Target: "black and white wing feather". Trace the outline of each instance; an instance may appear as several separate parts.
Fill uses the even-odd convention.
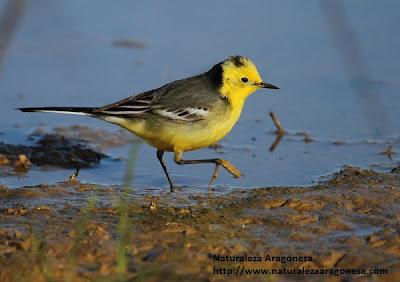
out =
[[[132,96],[112,104],[96,109],[95,113],[100,114],[109,115],[127,118],[144,118],[150,115],[155,115],[165,119],[177,121],[196,121],[204,119],[209,115],[211,108],[218,103],[224,102],[216,89],[204,74],[186,79],[175,81],[160,88],[142,93],[136,96]]]
[[[132,96],[122,100],[105,106],[97,109],[96,110],[97,113],[100,113],[112,115],[137,115],[144,114],[150,111],[154,108],[153,102],[155,95],[155,90],[151,90],[140,94],[136,96]]]

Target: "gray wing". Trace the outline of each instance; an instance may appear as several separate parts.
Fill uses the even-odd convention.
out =
[[[96,112],[102,114],[129,117],[145,117],[149,115],[157,115],[164,118],[173,120],[192,121],[201,120],[205,118],[216,104],[224,102],[216,88],[210,83],[206,76],[202,75],[198,75],[193,77],[172,82],[157,89],[142,93],[136,96],[132,96],[117,102],[97,109]]]

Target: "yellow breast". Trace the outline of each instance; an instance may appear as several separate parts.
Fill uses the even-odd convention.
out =
[[[236,123],[240,116],[243,107],[243,103],[233,106],[231,105],[222,111],[218,111],[212,114],[204,120],[193,122],[153,122],[143,119],[135,119],[127,121],[120,125],[139,136],[152,146],[165,151],[190,151],[206,147],[216,143],[228,134]]]
[[[176,128],[176,130],[173,130],[173,137],[171,138],[173,145],[174,151],[189,151],[198,149],[206,147],[216,143],[227,135],[231,130],[236,123],[240,116],[242,108],[241,106],[240,109],[235,109],[231,108],[224,113],[214,117],[215,118],[210,119],[203,123],[196,124],[182,128]]]

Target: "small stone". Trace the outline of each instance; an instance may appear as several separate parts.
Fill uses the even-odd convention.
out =
[[[362,207],[362,208],[355,210],[355,212],[363,214],[367,214],[373,211],[373,209],[368,207]]]
[[[22,154],[21,153],[18,157],[18,159],[14,164],[15,171],[16,170],[28,170],[28,169],[32,164],[26,155]]]
[[[188,235],[196,233],[196,230],[192,227],[185,224],[174,222],[170,223],[168,223],[167,222],[166,227],[163,231],[163,232],[168,233],[183,233],[186,235]]]
[[[29,239],[24,240],[18,243],[18,247],[24,251],[26,251],[30,250],[32,245],[32,241],[30,237]]]
[[[288,205],[292,208],[301,211],[315,211],[320,210],[324,208],[324,204],[322,202],[318,202],[314,201],[315,202],[301,200],[299,199],[293,199],[291,200],[290,200]]]
[[[400,253],[400,238],[396,238],[398,239],[394,242],[391,242],[387,244],[384,248],[385,253],[393,255],[398,257]]]
[[[350,226],[343,222],[341,218],[335,216],[331,216],[323,220],[324,227],[325,227],[331,230],[340,230],[344,231],[352,229],[350,227]]]
[[[72,238],[76,238],[77,234],[75,230],[70,229],[70,230],[67,231],[67,237]]]
[[[267,208],[272,209],[284,206],[287,202],[287,200],[285,199],[280,198],[276,199],[269,199],[265,201],[263,205]]]
[[[101,275],[106,275],[110,274],[112,270],[112,266],[111,265],[107,263],[102,263],[104,264],[101,264],[99,271]]]
[[[191,242],[185,242],[184,244],[184,248],[187,249],[191,248],[193,245]]]
[[[309,241],[313,238],[312,237],[306,234],[302,233],[296,233],[291,236],[290,237],[291,240],[294,240],[302,242]]]
[[[239,254],[237,255],[241,254],[246,253],[247,250],[246,249],[244,246],[238,243],[234,245],[231,250],[233,254]]]
[[[14,232],[13,237],[18,240],[22,238],[23,235],[21,231],[17,230],[15,230],[14,229],[13,234]]]
[[[163,249],[156,247],[148,252],[143,258],[142,256],[142,260],[148,262],[153,262],[158,258],[159,258],[162,253],[163,253]]]
[[[190,209],[186,208],[183,208],[179,210],[179,214],[184,215],[190,215],[191,213]]]
[[[354,204],[350,201],[346,200],[343,205],[345,208],[352,211],[354,207]]]
[[[26,207],[22,207],[17,210],[18,215],[24,216],[28,214],[29,212],[29,211]]]
[[[293,198],[295,199],[291,199],[288,204],[289,207],[294,208],[298,206],[302,203],[302,200],[301,200],[297,198]]]
[[[39,212],[45,212],[50,211],[50,207],[46,205],[42,205],[40,206],[39,206],[35,209]]]
[[[330,255],[328,256],[323,258],[320,263],[323,268],[334,268],[337,263],[345,254],[344,252],[335,251],[331,251]]]
[[[0,246],[0,256],[10,254],[16,251],[16,247],[15,246],[1,245]]]
[[[304,214],[298,214],[300,215],[295,215],[289,216],[290,221],[303,225],[307,224],[311,224],[317,222],[319,219],[318,215]]]
[[[379,236],[374,234],[375,235],[371,235],[368,239],[369,244],[374,248],[379,247],[385,244],[386,242],[386,240],[381,239]]]
[[[243,228],[243,226],[254,223],[255,219],[254,218],[244,217],[240,217],[238,218],[233,220],[232,223],[232,224],[236,226],[241,226],[239,227]]]
[[[0,165],[4,165],[4,166],[9,164],[10,163],[9,159],[5,156],[6,155],[0,154]]]
[[[156,211],[157,209],[157,204],[154,202],[152,200],[149,206],[149,210],[152,212]]]

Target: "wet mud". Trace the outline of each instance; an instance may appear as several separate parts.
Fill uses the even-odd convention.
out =
[[[54,185],[44,185],[14,189],[0,187],[1,208],[0,217],[0,281],[48,281],[177,281],[347,281],[398,281],[400,277],[400,212],[398,204],[400,200],[400,175],[398,169],[388,173],[382,173],[350,167],[346,167],[322,183],[308,187],[276,187],[247,190],[234,190],[227,194],[220,194],[216,191],[192,193],[182,186],[176,193],[163,192],[156,196],[137,193],[134,188],[112,187],[67,182]],[[388,269],[388,274],[330,275],[280,275],[276,274],[232,276],[214,273],[219,268],[234,269],[238,267],[277,269],[330,269]],[[280,261],[243,262],[239,261],[228,262],[214,261],[214,256],[242,256],[279,257]],[[311,257],[311,260],[282,262],[284,257]]]
[[[31,169],[32,165],[36,167],[70,168],[77,169],[94,167],[100,164],[101,160],[109,157],[104,152],[107,148],[125,145],[135,141],[132,135],[121,130],[112,132],[100,129],[93,129],[86,126],[75,125],[67,127],[56,127],[48,132],[40,126],[28,136],[28,144],[8,144],[0,141],[0,176],[19,175],[24,173]]]
[[[88,148],[82,144],[76,144],[72,141],[61,136],[55,135],[46,135],[32,145],[17,145],[0,143],[0,153],[3,159],[8,161],[8,163],[14,163],[19,159],[19,156],[24,155],[30,160],[30,162],[37,166],[52,166],[64,168],[89,167],[99,164],[100,160],[107,156]]]

